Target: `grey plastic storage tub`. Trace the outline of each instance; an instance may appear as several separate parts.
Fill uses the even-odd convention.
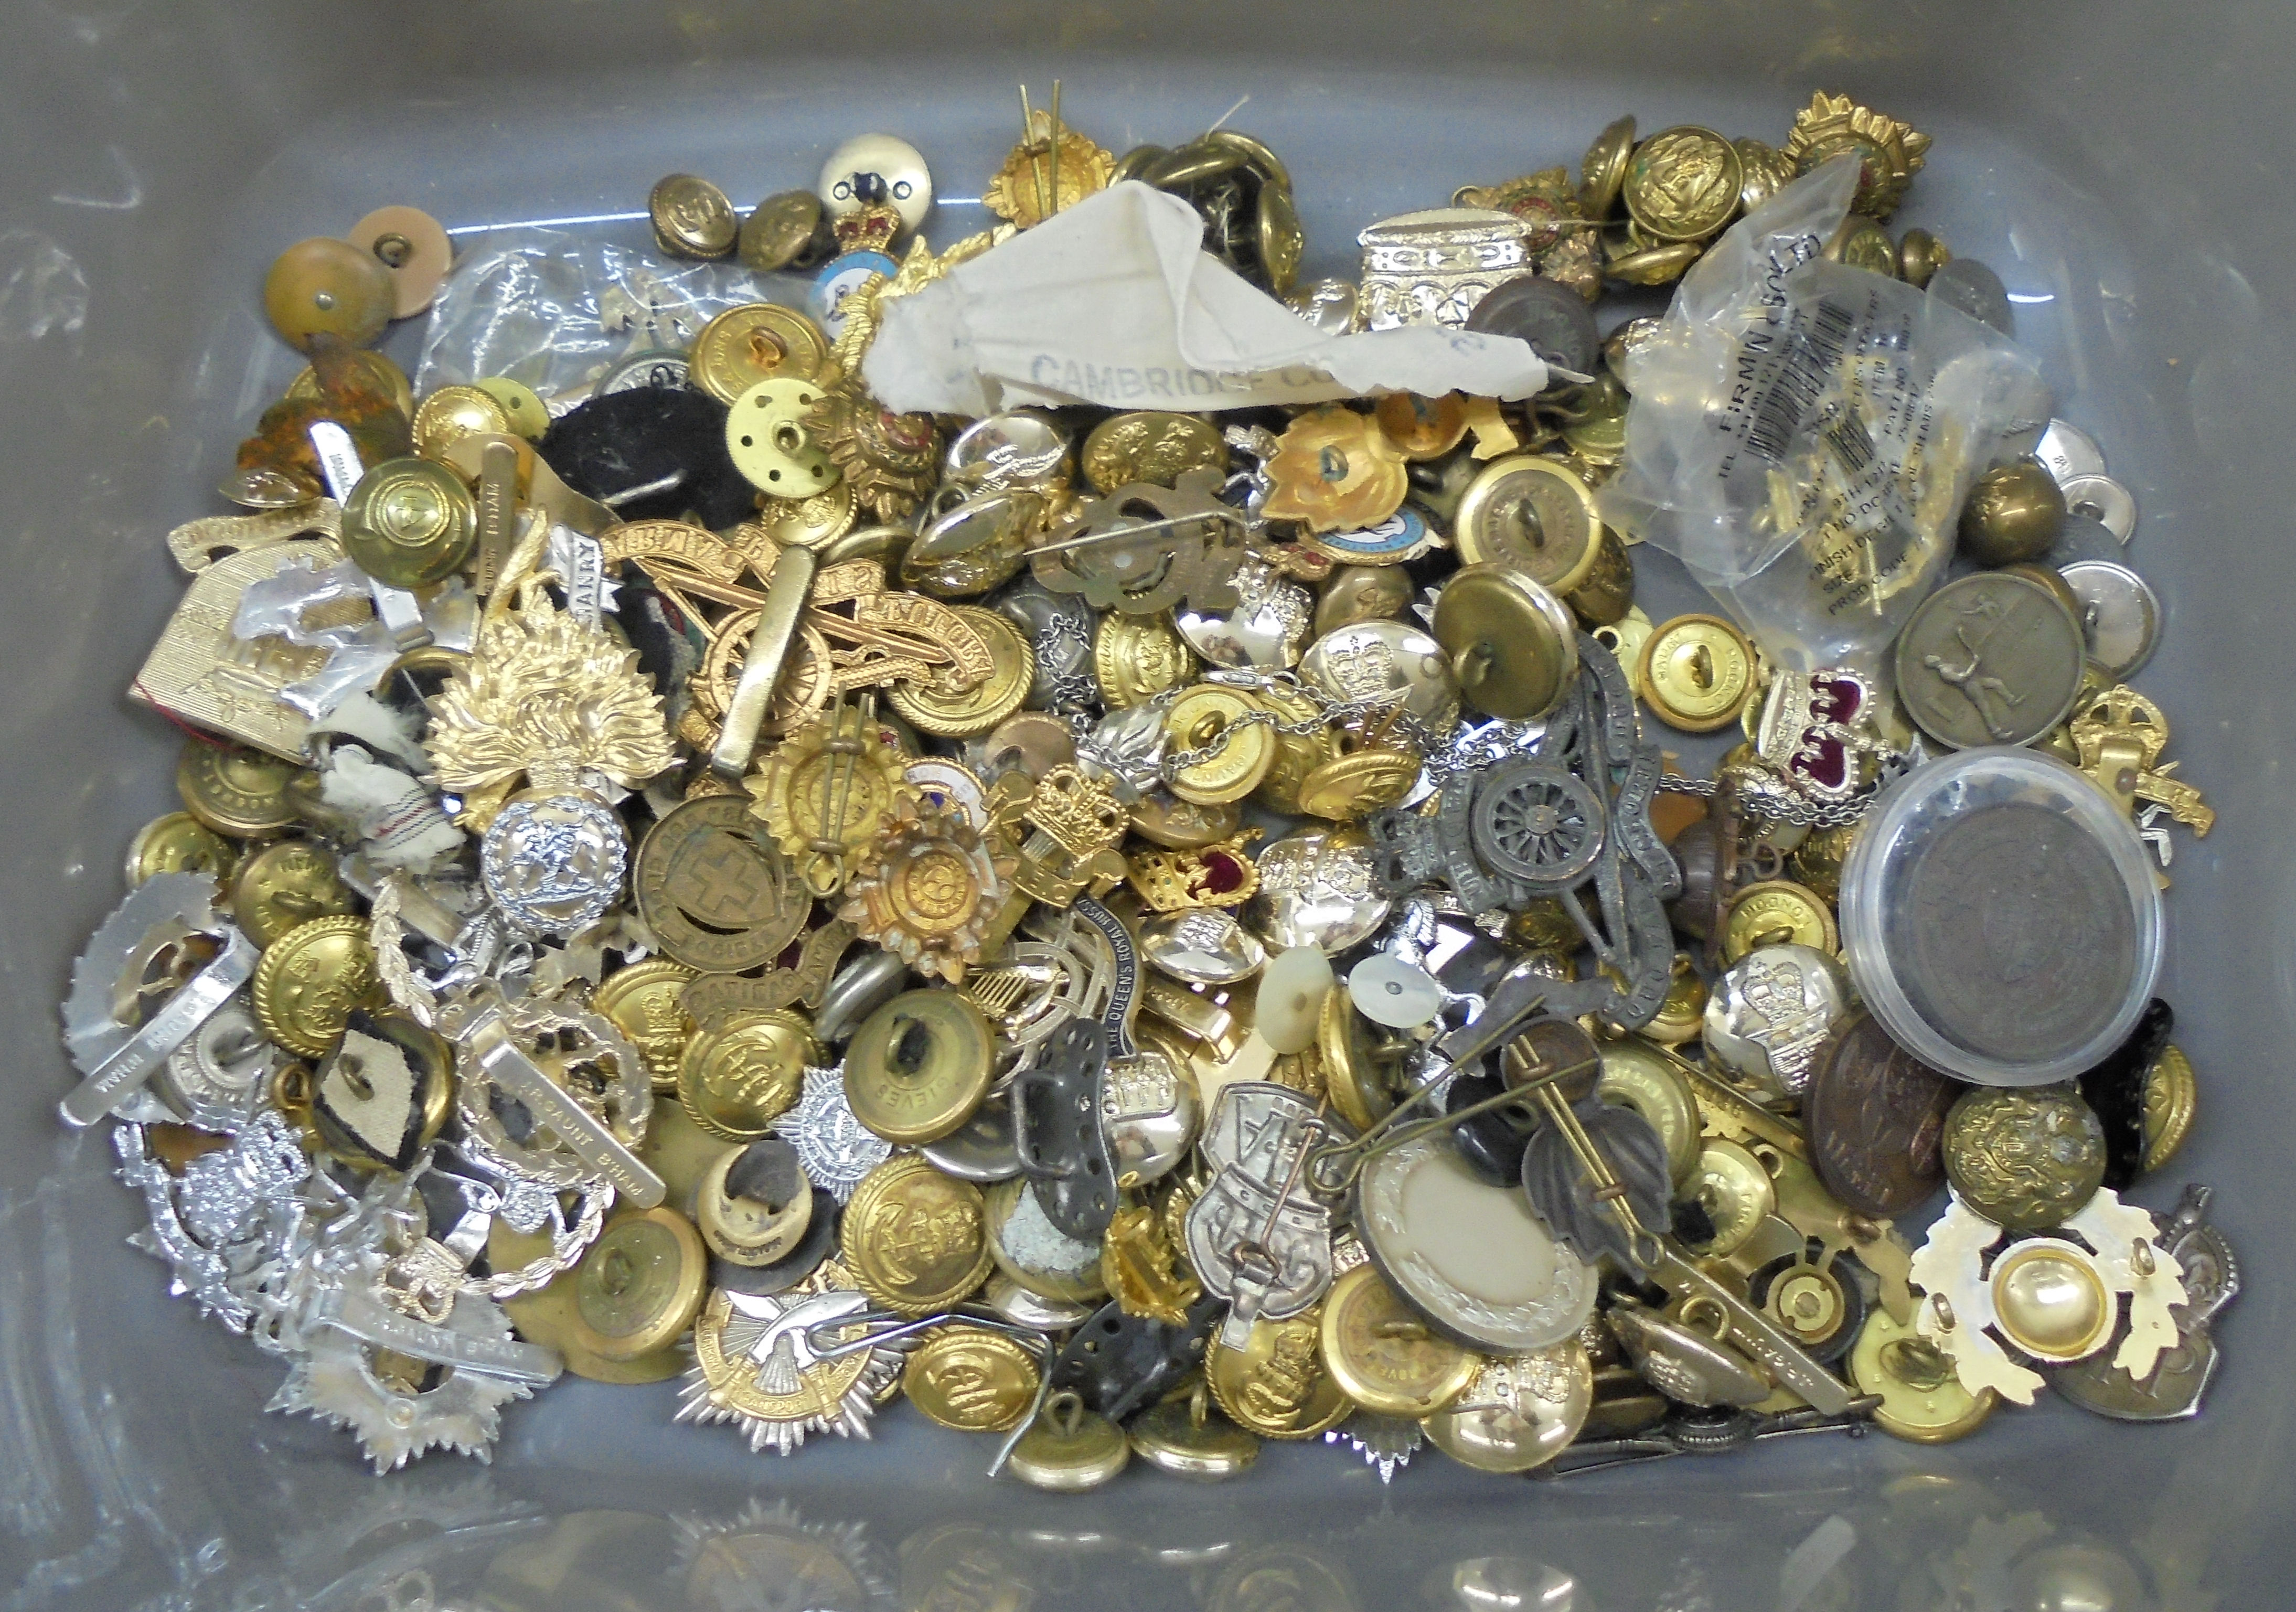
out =
[[[2296,708],[2290,700],[2289,431],[2296,11],[2257,4],[921,4],[530,0],[366,5],[18,0],[0,65],[0,481],[8,569],[0,607],[8,829],[0,981],[10,1066],[0,1099],[0,1608],[340,1607],[501,1605],[846,1608],[849,1569],[907,1606],[1817,1608],[2285,1606],[2296,1472],[2287,1325],[2293,1283],[2292,861],[2281,850]],[[1568,161],[1619,111],[1777,138],[1815,87],[1851,91],[1937,136],[1905,213],[2001,271],[2069,418],[2095,435],[2144,511],[2132,556],[2168,601],[2169,635],[2142,681],[2171,714],[2185,771],[2224,813],[2210,839],[2177,839],[2166,994],[2203,1083],[2199,1129],[2177,1165],[2136,1196],[2164,1207],[2182,1178],[2211,1182],[2247,1289],[2219,1328],[2225,1366],[2199,1421],[2132,1429],[2048,1402],[1942,1449],[1833,1435],[1547,1485],[1474,1476],[1429,1452],[1389,1487],[1345,1452],[1272,1444],[1247,1480],[1201,1491],[1137,1469],[1099,1494],[1065,1501],[981,1477],[989,1445],[890,1413],[869,1445],[818,1438],[791,1460],[751,1455],[731,1430],[672,1428],[675,1385],[618,1389],[570,1381],[510,1411],[492,1468],[439,1456],[377,1481],[345,1435],[261,1412],[283,1367],[165,1296],[161,1267],[122,1245],[138,1207],[111,1179],[105,1135],[61,1133],[56,1008],[70,956],[116,899],[128,837],[168,804],[176,737],[121,693],[182,587],[159,539],[170,524],[208,511],[234,442],[298,364],[260,323],[258,277],[277,249],[404,200],[463,226],[633,213],[664,171],[709,173],[742,201],[811,180],[832,143],[881,127],[922,147],[946,198],[973,197],[1015,135],[1014,82],[1062,75],[1068,117],[1113,147],[1187,136],[1230,108],[1292,167],[1315,271],[1349,273],[1357,228],[1476,183]],[[1652,615],[1692,603],[1686,585],[1644,563]],[[947,201],[937,238],[980,227],[979,208]]]

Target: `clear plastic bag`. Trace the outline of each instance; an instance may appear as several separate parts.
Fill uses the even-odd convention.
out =
[[[1898,628],[1943,574],[1953,548],[1955,522],[1971,484],[2010,438],[2050,417],[2050,397],[2034,357],[1997,332],[1903,282],[1824,260],[1819,253],[1845,217],[1857,179],[1857,160],[1845,156],[1792,184],[1736,225],[1688,273],[1660,330],[1635,361],[1624,465],[1599,496],[1605,522],[1677,556],[1779,666],[1875,667]]]
[[[673,263],[608,238],[537,227],[488,232],[463,250],[437,299],[425,331],[414,384],[421,395],[443,385],[501,376],[522,381],[545,400],[582,395],[618,363],[650,348],[682,352],[709,318],[729,307],[764,300],[803,308],[808,282],[797,275],[758,274],[729,262]]]

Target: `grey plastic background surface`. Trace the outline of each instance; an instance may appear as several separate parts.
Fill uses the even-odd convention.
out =
[[[1361,1608],[2259,1608],[2286,1604],[2296,1446],[2290,1431],[2291,1026],[2296,1002],[2284,797],[2292,756],[2289,375],[2296,11],[2262,4],[925,4],[494,0],[381,4],[17,0],[0,60],[0,690],[9,850],[0,878],[0,1608],[407,1605],[424,1567],[442,1605],[465,1605],[499,1551],[538,1559],[517,1603],[570,1608],[818,1605],[784,1570],[693,1575],[701,1534],[775,1506],[853,1549],[892,1594],[903,1542],[947,1525],[987,1530],[1014,1586],[943,1606],[1331,1606],[1340,1582]],[[52,1115],[67,1081],[54,1018],[70,955],[120,894],[119,858],[135,827],[171,805],[176,736],[120,693],[182,587],[160,541],[168,525],[209,511],[234,443],[299,364],[262,326],[256,288],[277,250],[394,201],[423,206],[452,226],[637,213],[652,180],[676,168],[711,175],[742,203],[811,180],[839,139],[878,127],[911,138],[934,166],[940,240],[981,227],[974,198],[1016,132],[1015,82],[1060,74],[1068,119],[1111,147],[1189,136],[1250,94],[1233,123],[1269,141],[1293,169],[1314,271],[1350,272],[1357,228],[1476,183],[1568,161],[1619,111],[1779,139],[1814,87],[1853,91],[1937,136],[1904,212],[2000,271],[2070,419],[2095,434],[2143,511],[2131,556],[2167,602],[2167,639],[2141,680],[2175,718],[2174,753],[2225,815],[2209,839],[2177,837],[2164,989],[2203,1083],[2200,1125],[2184,1157],[2135,1195],[2164,1207],[2183,1178],[2212,1182],[2247,1287],[2220,1328],[2225,1367],[2197,1423],[2131,1429],[2046,1402],[1948,1448],[1824,1436],[1549,1485],[1473,1476],[1428,1452],[1389,1489],[1342,1452],[1272,1444],[1247,1481],[1200,1491],[1137,1469],[1099,1494],[1066,1501],[980,1477],[988,1445],[890,1413],[873,1444],[816,1441],[790,1461],[750,1455],[730,1430],[671,1428],[674,1390],[566,1384],[510,1411],[493,1467],[435,1456],[378,1482],[344,1435],[261,1412],[283,1368],[166,1297],[160,1267],[121,1244],[136,1215],[101,1133],[63,1134]],[[1652,616],[1692,603],[1685,584],[1644,563]]]

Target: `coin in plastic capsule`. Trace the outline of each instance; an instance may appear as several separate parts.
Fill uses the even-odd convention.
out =
[[[1087,1410],[1075,1393],[1062,1392],[1051,1395],[1037,1420],[1014,1445],[1005,1465],[1016,1478],[1032,1487],[1056,1493],[1080,1493],[1097,1488],[1119,1475],[1130,1459],[1131,1446],[1122,1429],[1108,1419]]]
[[[1448,659],[1462,700],[1488,715],[1512,720],[1536,718],[1552,711],[1568,691],[1578,669],[1577,627],[1565,606],[1546,588],[1508,564],[1488,562],[1465,567],[1453,576],[1438,598],[1431,625],[1434,636]]]
[[[1208,1387],[1200,1380],[1189,1397],[1170,1399],[1140,1414],[1132,1424],[1128,1436],[1132,1449],[1144,1462],[1171,1476],[1199,1482],[1216,1482],[1240,1475],[1257,1461],[1261,1440],[1232,1422],[1210,1405]]]
[[[1776,1100],[1797,1098],[1807,1085],[1829,1035],[1849,1014],[1850,987],[1845,969],[1830,955],[1802,945],[1759,945],[1733,965],[1715,983],[1705,1011],[1704,1033],[1708,1056],[1728,1073]]]
[[[1959,522],[1959,544],[1963,553],[1977,565],[1991,567],[2035,561],[2049,552],[2060,536],[2066,511],[2065,494],[2055,479],[2036,459],[2023,458],[1991,467],[1979,477],[1963,506]]]
[[[856,1119],[874,1133],[898,1145],[919,1145],[937,1141],[957,1130],[979,1106],[986,1093],[994,1068],[994,1037],[980,1010],[967,998],[952,991],[914,990],[898,995],[873,1012],[855,1034],[845,1058],[844,1086]]]
[[[439,581],[461,569],[475,546],[478,523],[475,498],[452,470],[432,459],[411,456],[386,461],[366,471],[353,489],[342,511],[341,542],[345,552],[362,571],[391,586],[413,590]]]
[[[370,213],[351,228],[346,238],[352,245],[370,254],[389,273],[395,292],[394,318],[407,318],[430,308],[453,262],[453,248],[447,233],[437,219],[415,208],[392,205]]]
[[[630,1361],[671,1343],[693,1322],[707,1288],[708,1260],[701,1239],[685,1217],[663,1206],[621,1215],[611,1219],[574,1271],[575,1297],[570,1329],[574,1342],[606,1360]]]
[[[315,237],[288,248],[269,267],[263,288],[266,314],[275,330],[297,349],[308,351],[313,338],[323,333],[336,336],[356,348],[372,344],[388,326],[398,305],[398,291],[390,270],[371,253],[345,241]]]
[[[921,227],[931,208],[934,191],[929,168],[919,150],[892,135],[871,134],[851,138],[834,149],[822,167],[816,191],[832,219],[848,217],[870,206],[890,205],[899,214],[903,228],[913,231]]]

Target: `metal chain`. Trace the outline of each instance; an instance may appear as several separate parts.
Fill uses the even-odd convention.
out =
[[[1373,715],[1391,717],[1392,726],[1424,755],[1432,754],[1442,742],[1422,720],[1396,708],[1401,699],[1338,700],[1286,674],[1216,670],[1207,674],[1201,682],[1261,691],[1281,687],[1318,707],[1317,716],[1286,722],[1266,709],[1253,708],[1226,725],[1210,743],[1199,749],[1168,754],[1160,765],[1160,775],[1168,784],[1181,773],[1219,757],[1238,732],[1264,725],[1283,735],[1298,737],[1318,733],[1335,723],[1343,725]],[[1159,694],[1152,703],[1159,708],[1168,708],[1187,691],[1177,687]]]

